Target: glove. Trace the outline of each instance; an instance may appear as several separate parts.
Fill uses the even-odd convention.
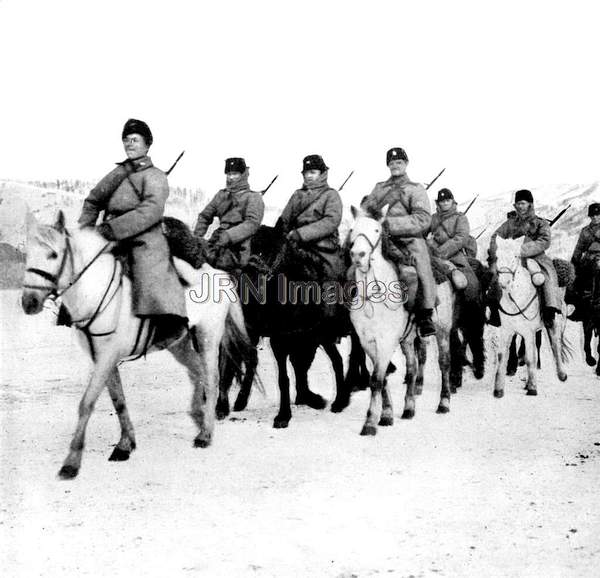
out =
[[[294,242],[301,242],[301,237],[297,230],[291,230],[287,235],[287,239]]]
[[[115,241],[116,239],[110,226],[106,223],[102,223],[96,227],[96,231],[104,238],[109,241]]]
[[[213,237],[212,244],[216,247],[223,248],[229,246],[230,242],[229,236],[225,230],[218,231]]]

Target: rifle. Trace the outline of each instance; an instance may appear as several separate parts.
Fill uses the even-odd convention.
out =
[[[479,195],[480,194],[476,194],[475,196],[469,204],[467,208],[466,209],[463,214],[467,215],[466,214],[471,207],[474,203],[478,197]]]
[[[553,219],[549,221],[549,225],[550,227],[554,225],[570,207],[571,205],[570,203],[569,205],[558,213]]]
[[[487,229],[488,227],[487,225],[475,238],[476,240],[480,238]]]
[[[354,171],[352,170],[341,186],[338,190],[338,192],[342,192],[341,191],[345,185],[351,177],[352,176]]]
[[[172,171],[175,167],[184,154],[185,152],[186,151],[182,151],[170,168],[166,172],[167,177]]]
[[[443,168],[437,176],[426,186],[426,189],[427,191],[444,172],[447,169]]]
[[[261,194],[264,195],[269,189],[278,177],[278,175],[276,175],[269,184],[262,192],[261,190]]]

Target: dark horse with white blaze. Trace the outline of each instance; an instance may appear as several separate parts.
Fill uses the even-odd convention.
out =
[[[133,356],[139,356],[152,349],[153,329],[150,323],[135,316],[132,311],[131,281],[124,271],[122,264],[110,251],[114,243],[108,243],[92,228],[66,230],[62,211],[53,226],[38,225],[35,221],[28,222],[27,267],[23,283],[22,306],[27,315],[40,313],[46,299],[60,296],[73,321],[73,327],[94,364],[89,382],[79,405],[79,417],[69,452],[58,475],[64,479],[76,477],[80,469],[86,429],[97,399],[103,389],[107,387],[121,426],[121,437],[108,460],[121,461],[128,459],[136,444],[133,427],[128,412],[118,369],[119,362]],[[191,415],[199,430],[194,442],[195,447],[206,447],[212,443],[219,376],[218,358],[220,349],[228,358],[235,354],[239,363],[251,363],[255,353],[246,333],[241,307],[236,300],[209,298],[200,303],[192,299],[193,292],[202,293],[204,275],[208,275],[209,283],[215,276],[226,274],[207,266],[198,272],[189,266],[177,269],[190,285],[185,298],[190,331],[166,346],[170,353],[187,369],[193,388]]]
[[[239,288],[247,329],[252,341],[256,344],[260,337],[268,337],[278,366],[278,383],[280,390],[280,409],[274,420],[274,428],[286,428],[291,418],[289,383],[286,364],[289,357],[295,372],[296,380],[296,405],[307,405],[315,409],[325,409],[326,403],[323,397],[311,391],[308,382],[308,372],[318,348],[322,347],[332,362],[335,378],[337,395],[331,406],[331,411],[340,412],[348,405],[353,385],[360,387],[360,383],[366,376],[364,354],[352,329],[347,311],[343,306],[336,307],[335,316],[324,316],[323,305],[318,301],[321,288],[315,280],[320,277],[320,266],[317,255],[304,249],[301,244],[286,240],[277,229],[263,225],[251,240],[252,258],[240,277]],[[222,418],[229,413],[228,393],[233,377],[233,369],[230,363],[224,366],[216,415]],[[236,412],[246,408],[256,367],[246,366],[245,376],[234,406]],[[338,338],[350,335],[353,342],[348,373],[344,380],[342,359],[336,345]]]

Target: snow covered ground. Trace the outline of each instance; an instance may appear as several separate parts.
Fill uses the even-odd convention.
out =
[[[278,402],[274,363],[267,344],[260,353],[260,375],[266,388],[265,398],[254,390],[248,410],[218,424],[212,448],[193,449],[194,426],[188,412],[191,390],[183,370],[163,351],[121,368],[126,396],[139,444],[128,463],[106,461],[118,436],[118,422],[107,394],[102,394],[89,426],[80,477],[67,483],[56,478],[74,429],[77,407],[88,367],[70,330],[53,326],[49,311],[31,319],[20,313],[17,291],[0,292],[0,468],[0,565],[3,577],[121,576],[294,577],[315,576],[595,576],[600,565],[598,489],[600,481],[600,382],[579,356],[569,365],[569,380],[562,385],[554,374],[548,349],[544,346],[538,398],[524,396],[524,368],[508,380],[505,398],[493,399],[491,371],[478,383],[469,372],[464,387],[452,399],[449,415],[436,415],[440,378],[431,345],[425,388],[412,421],[400,420],[403,392],[399,371],[391,380],[396,406],[396,424],[370,439],[358,435],[366,413],[368,393],[359,391],[343,414],[297,408],[288,430],[271,429]],[[309,376],[312,388],[332,400],[333,382],[326,358],[319,354]],[[571,340],[579,340],[577,328],[570,325]]]

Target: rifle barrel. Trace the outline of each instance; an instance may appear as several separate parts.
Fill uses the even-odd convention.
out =
[[[342,190],[345,185],[351,177],[353,175],[354,171],[352,170],[348,176],[342,184],[341,186],[338,190],[338,192]]]
[[[167,177],[170,174],[177,164],[184,154],[185,153],[185,149],[184,151],[182,151],[175,161],[171,166],[166,173]]]
[[[428,190],[444,172],[447,169],[443,168],[433,180],[426,186],[426,190]]]

